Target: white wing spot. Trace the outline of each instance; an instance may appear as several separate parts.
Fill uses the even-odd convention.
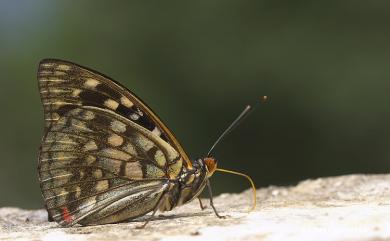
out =
[[[53,63],[42,63],[41,66],[44,67],[51,67],[55,64]]]
[[[140,116],[138,115],[139,114],[133,113],[129,115],[129,118],[132,120],[138,120]]]
[[[161,132],[159,128],[157,127],[155,127],[152,132],[154,134],[158,136],[162,135],[161,134]]]
[[[137,110],[136,110],[138,115],[141,116],[145,115],[144,114],[138,107]]]

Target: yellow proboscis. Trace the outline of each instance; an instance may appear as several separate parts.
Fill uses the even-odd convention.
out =
[[[255,185],[253,181],[248,175],[238,172],[224,169],[218,168],[215,170],[218,171],[233,174],[245,177],[251,184],[253,191],[253,203],[252,208],[247,211],[249,212],[255,210],[257,201],[256,200],[256,189]]]

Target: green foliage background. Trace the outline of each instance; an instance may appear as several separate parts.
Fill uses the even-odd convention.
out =
[[[37,88],[36,72],[39,59],[50,57],[65,59],[96,69],[119,81],[145,100],[176,134],[190,155],[195,158],[205,155],[215,139],[245,106],[255,102],[262,94],[270,97],[269,103],[260,107],[218,147],[215,153],[221,167],[241,171],[252,176],[258,186],[291,184],[306,178],[353,173],[384,173],[390,171],[390,54],[390,1],[288,1],[262,0],[244,1],[224,0],[178,1],[18,1],[6,0],[0,2],[0,196],[0,206],[20,206],[28,208],[38,208],[42,206],[36,169],[38,148],[42,134],[43,116]],[[241,191],[249,186],[245,180],[226,174],[217,174],[211,179],[216,193]]]

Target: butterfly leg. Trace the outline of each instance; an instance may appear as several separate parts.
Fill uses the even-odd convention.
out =
[[[146,220],[144,224],[140,226],[136,226],[137,229],[141,229],[145,228],[148,223],[154,218],[156,212],[157,212],[159,205],[157,205],[154,210],[151,216]]]
[[[160,205],[164,200],[166,194],[162,194],[153,211],[151,216],[146,220],[144,224],[140,226],[136,226],[137,229],[141,229],[145,228],[148,223],[153,219],[156,213],[160,206]]]
[[[212,207],[214,212],[218,218],[224,218],[227,216],[223,216],[219,215],[213,203],[213,196],[211,186],[209,180],[207,179],[206,181],[209,193],[210,202],[210,206]]]
[[[199,202],[201,210],[204,211],[202,210],[206,209],[206,206],[204,206],[200,197],[198,197]]]

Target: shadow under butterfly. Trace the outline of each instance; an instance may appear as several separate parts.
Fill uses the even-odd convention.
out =
[[[38,170],[40,184],[46,208],[50,218],[63,226],[108,224],[136,218],[152,212],[152,214],[141,227],[142,229],[152,219],[157,210],[167,211],[198,198],[202,210],[203,206],[198,196],[207,185],[211,205],[217,217],[222,218],[215,208],[209,179],[216,170],[246,177],[252,185],[254,197],[252,209],[256,204],[256,196],[254,183],[249,176],[233,171],[217,168],[217,161],[211,156],[215,146],[245,118],[253,108],[248,105],[237,118],[221,135],[214,144],[205,158],[191,161],[173,134],[163,123],[152,110],[133,93],[107,76],[68,61],[52,59],[44,59],[39,64],[38,79],[41,98],[44,108],[45,128],[39,154]]]

